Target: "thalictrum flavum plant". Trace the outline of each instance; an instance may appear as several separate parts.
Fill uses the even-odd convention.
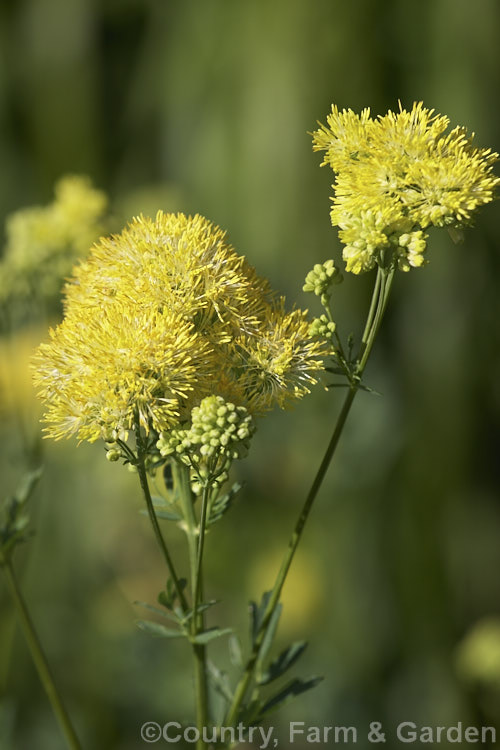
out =
[[[101,239],[75,268],[65,288],[65,314],[62,323],[50,332],[50,342],[40,345],[33,361],[35,383],[46,408],[46,436],[58,439],[75,435],[79,440],[104,441],[108,461],[124,463],[136,472],[152,527],[168,572],[168,583],[157,599],[160,606],[143,605],[156,619],[140,621],[142,629],[167,639],[184,639],[191,649],[196,688],[196,723],[199,733],[198,748],[232,746],[219,729],[255,726],[286,701],[317,684],[319,677],[272,684],[294,666],[306,644],[294,643],[277,656],[271,653],[281,611],[280,596],[307,520],[337,446],[357,391],[366,388],[364,372],[385,312],[396,273],[422,267],[427,261],[428,228],[460,229],[470,223],[477,209],[492,200],[499,180],[491,171],[498,154],[475,147],[463,127],[449,130],[449,121],[420,104],[375,118],[333,107],[326,124],[313,133],[313,143],[335,175],[331,214],[332,225],[338,227],[347,274],[375,273],[372,297],[359,341],[341,334],[332,310],[336,285],[342,282],[342,271],[331,258],[308,272],[303,290],[316,296],[323,310],[313,321],[301,309],[287,310],[285,302],[228,243],[224,232],[205,218],[159,212],[154,219],[138,216],[119,234]],[[226,515],[240,486],[229,483],[232,463],[247,456],[258,421],[275,406],[286,407],[307,395],[314,384],[338,385],[338,377],[347,390],[331,438],[289,540],[273,587],[252,608],[252,637],[245,656],[239,654],[240,674],[234,682],[206,658],[210,642],[229,635],[229,627],[205,627],[205,612],[216,603],[205,594],[204,557],[208,529]],[[175,523],[185,532],[190,571],[184,578],[170,550],[167,523]],[[167,477],[162,496],[154,496],[151,488],[158,477]],[[221,696],[223,712],[215,717],[211,687]]]

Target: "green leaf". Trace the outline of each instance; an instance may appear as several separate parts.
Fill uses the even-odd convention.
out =
[[[257,681],[260,682],[260,679],[262,667],[272,646],[278,625],[282,610],[282,604],[278,603],[273,611],[268,623],[259,653],[258,661],[256,669]]]
[[[177,522],[182,520],[182,516],[177,512],[162,510],[154,512],[159,519],[172,521]]]
[[[259,715],[259,720],[291,701],[297,696],[313,688],[324,679],[320,675],[305,681],[297,678],[288,683],[284,688],[266,703],[261,709]]]
[[[281,652],[279,656],[273,660],[266,672],[262,673],[258,683],[261,685],[268,684],[282,675],[292,666],[293,666],[302,654],[307,646],[307,641],[300,641],[294,643],[290,646]]]
[[[168,595],[166,591],[161,591],[158,595],[157,599],[159,603],[163,605],[166,609],[172,610],[173,608],[173,603],[171,599]]]
[[[168,609],[173,611],[175,602],[178,598],[176,589],[174,583],[172,579],[168,579],[166,585],[166,590],[159,593],[158,598],[158,602]],[[187,581],[184,577],[178,580],[179,586],[182,592],[187,587]]]
[[[209,677],[215,690],[223,697],[229,705],[233,699],[233,693],[227,673],[219,670],[215,664],[209,660],[207,660],[207,664]]]
[[[174,521],[178,521],[182,520],[182,516],[178,511],[174,510],[174,506],[163,498],[162,496],[155,495],[151,497],[155,511],[155,515],[160,519]],[[149,515],[147,509],[140,509],[140,515]]]
[[[228,492],[221,496],[216,498],[211,507],[207,522],[207,526],[209,526],[220,520],[225,513],[230,509],[236,496],[242,488],[241,484],[235,482]]]
[[[27,527],[29,523],[30,518],[26,515],[22,516],[19,516],[16,520],[14,524],[14,529],[16,533],[22,533]]]
[[[255,601],[250,601],[249,604],[250,628],[250,634],[251,642],[254,643],[256,638],[258,627],[258,607]]]
[[[154,502],[155,508],[155,516],[165,521],[182,521],[182,515],[176,511],[163,509],[170,507],[167,503],[163,502],[162,506]],[[150,516],[147,510],[142,509],[138,512],[143,516]],[[163,510],[158,510],[159,507]],[[159,498],[162,500],[164,498]]]
[[[352,332],[348,335],[347,342],[348,349],[349,355],[349,359],[353,358],[352,357],[352,353],[354,345],[354,335]]]
[[[12,531],[7,534],[0,534],[0,565],[9,559],[16,545],[26,542],[30,536],[33,536],[34,532],[29,530],[28,531],[23,530],[19,531]]]
[[[40,467],[28,473],[24,476],[15,494],[18,502],[22,505],[29,499],[32,493],[43,473],[43,468]]]
[[[380,392],[379,392],[372,388],[359,382],[358,387],[359,389],[365,391],[374,395],[381,396]]]
[[[162,609],[160,609],[149,604],[141,601],[135,601],[132,603],[136,606],[139,606],[144,608],[161,617],[167,619],[172,622],[179,623],[178,618],[174,615],[170,614]]]
[[[147,621],[136,621],[139,628],[152,635],[157,637],[174,638],[188,637],[185,632],[168,628],[158,623]]]
[[[0,549],[2,560],[7,561],[16,545],[25,542],[32,533],[28,528],[30,518],[24,507],[31,496],[42,474],[42,467],[33,471],[26,473],[22,479],[14,495],[5,499],[0,505]]]
[[[229,639],[228,643],[230,659],[232,664],[239,669],[242,669],[244,664],[241,643],[238,637],[233,634]]]
[[[200,604],[197,608],[197,613],[200,614],[215,605],[219,603],[220,600],[212,600],[208,602]],[[193,611],[192,609],[184,614],[183,621],[188,622],[193,616]]]
[[[251,624],[251,635],[252,643],[254,642],[260,629],[267,606],[271,596],[271,590],[263,593],[260,604],[258,606],[255,602],[251,601],[249,605]]]
[[[260,712],[263,705],[262,701],[253,696],[246,706],[242,706],[238,714],[238,723],[241,723],[245,727],[253,726],[259,722]]]
[[[222,629],[217,627],[214,627],[197,634],[196,636],[190,639],[192,643],[201,644],[205,644],[215,639],[228,634],[232,633],[232,628],[226,628]]]
[[[169,504],[165,499],[165,498],[160,495],[152,495],[151,497],[152,503],[155,508],[167,507]]]

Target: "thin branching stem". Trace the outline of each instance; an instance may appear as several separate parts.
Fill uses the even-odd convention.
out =
[[[282,563],[272,590],[244,672],[236,688],[233,700],[225,720],[225,726],[232,726],[237,723],[240,709],[253,679],[259,656],[272,616],[280,598],[286,578],[313,505],[335,452],[353,402],[361,384],[361,379],[378,331],[386,308],[394,273],[393,269],[387,270],[379,267],[377,273],[362,341],[355,379],[350,381],[349,389],[336,422],[332,436],[298,518],[288,544]]]
[[[66,740],[67,745],[70,750],[81,750],[81,746],[68,713],[65,707],[52,675],[48,662],[25,601],[16,578],[10,557],[2,565],[6,578],[9,591],[15,606],[20,624],[34,663],[53,710]]]
[[[210,485],[206,483],[203,488],[198,541],[197,560],[194,593],[193,595],[194,601],[193,607],[195,611],[201,602],[203,582],[202,571],[205,536],[207,521],[207,513],[210,495]]]
[[[208,488],[204,487],[202,499],[202,509],[199,529],[197,525],[193,504],[193,497],[189,479],[189,470],[186,466],[174,463],[174,480],[178,489],[184,517],[188,546],[191,576],[191,587],[193,600],[190,627],[190,633],[192,641],[194,673],[195,677],[196,711],[197,727],[200,733],[200,738],[197,742],[197,750],[203,750],[205,746],[202,736],[208,721],[208,694],[206,652],[206,645],[195,642],[196,636],[204,630],[204,615],[198,611],[202,594],[202,563],[204,530],[206,523],[206,510],[208,498]]]
[[[174,564],[161,531],[152,500],[148,481],[145,463],[146,454],[144,442],[141,433],[140,423],[137,419],[135,428],[137,452],[136,466],[138,471],[141,488],[144,496],[149,516],[158,545],[163,555],[177,595],[180,605],[185,614],[188,609],[188,604],[178,577],[175,568]]]

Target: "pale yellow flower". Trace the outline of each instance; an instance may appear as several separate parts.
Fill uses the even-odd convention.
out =
[[[40,345],[33,361],[34,381],[48,407],[45,420],[49,425],[46,431],[49,436],[57,439],[75,434],[81,439],[94,441],[100,437],[107,439],[112,432],[125,433],[134,428],[136,413],[145,429],[166,430],[178,422],[195,389],[198,398],[205,383],[205,392],[211,377],[209,346],[193,329],[192,325],[170,312],[166,315],[132,306],[106,306],[100,313],[82,308],[68,317],[51,333],[51,342]]]
[[[220,396],[257,414],[276,406],[284,406],[308,392],[321,365],[322,345],[308,336],[309,324],[303,311],[285,312],[283,301],[271,292],[268,284],[226,242],[224,232],[202,217],[159,213],[154,220],[143,217],[134,220],[121,234],[104,239],[95,245],[88,259],[80,263],[66,289],[65,319],[51,334],[51,342],[40,346],[33,363],[35,382],[47,407],[47,434],[56,439],[76,433],[80,439],[91,441],[120,434],[125,436],[135,425],[137,417],[145,430],[166,433],[188,422],[192,410],[208,395]]]
[[[243,333],[236,337],[229,351],[228,366],[235,382],[237,382],[243,394],[241,400],[253,412],[262,413],[270,409],[277,403],[282,409],[295,400],[310,392],[310,387],[317,382],[316,377],[322,366],[317,357],[319,351],[318,342],[311,339],[309,335],[310,321],[304,311],[298,309],[286,314],[284,307],[284,300],[280,304],[267,310],[256,333],[251,335]]]
[[[209,329],[213,332],[218,325],[250,328],[254,325],[267,299],[273,296],[267,282],[259,277],[242,256],[237,255],[225,239],[225,232],[201,216],[188,217],[183,214],[166,214],[160,211],[154,219],[137,217],[118,235],[101,239],[93,249],[90,257],[75,268],[73,280],[66,287],[66,308],[76,304],[99,307],[119,301],[139,303],[155,309],[182,310],[183,316],[195,323],[197,330]]]
[[[358,116],[351,110],[340,111],[334,105],[325,126],[321,126],[313,135],[313,149],[326,151],[323,165],[329,165],[336,174],[331,214],[332,224],[339,227],[339,236],[345,247],[343,255],[348,270],[357,273],[369,270],[379,263],[386,262],[390,250],[394,251],[399,267],[404,271],[423,265],[427,236],[424,231],[430,226],[460,227],[470,222],[476,210],[493,199],[499,180],[491,171],[498,155],[490,150],[475,148],[464,129],[458,127],[446,134],[449,120],[418,103],[409,111],[390,112],[373,120],[367,108]]]

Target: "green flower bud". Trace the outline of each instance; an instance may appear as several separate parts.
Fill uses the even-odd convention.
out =
[[[245,456],[248,451],[250,440],[255,430],[254,422],[245,407],[235,405],[218,396],[209,396],[202,400],[199,406],[193,408],[191,414],[191,426],[186,429],[175,429],[167,433],[162,434],[157,442],[157,446],[162,456],[174,455],[192,470],[191,486],[194,493],[198,495],[206,484],[222,484],[227,478],[227,472],[232,460]]]
[[[310,325],[309,330],[309,337],[322,337],[328,340],[332,339],[336,329],[336,325],[333,321],[329,321],[326,315],[322,314],[319,318],[314,319]]]
[[[307,274],[303,288],[304,292],[313,292],[316,296],[329,298],[330,289],[333,284],[337,284],[341,282],[343,278],[333,260],[328,260],[322,264],[316,264],[311,271]]]
[[[176,453],[183,453],[190,446],[190,442],[187,438],[187,434],[185,430],[177,429],[167,433],[162,433],[156,445],[163,457]]]
[[[205,456],[212,456],[217,453],[224,454],[230,445],[232,451],[238,453],[237,444],[249,440],[254,431],[253,420],[244,407],[238,407],[218,396],[208,396],[199,405],[192,410],[192,424],[189,434],[193,443],[200,445],[199,452]]]

